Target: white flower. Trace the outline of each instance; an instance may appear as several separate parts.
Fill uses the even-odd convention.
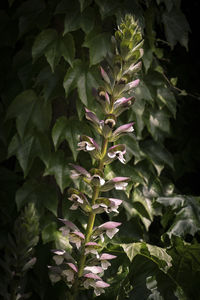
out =
[[[95,149],[94,145],[93,145],[86,141],[82,141],[78,143],[78,147],[80,147],[76,150],[91,151],[95,150]]]
[[[114,187],[115,187],[116,190],[126,190],[126,188],[128,184],[127,182],[116,182]]]

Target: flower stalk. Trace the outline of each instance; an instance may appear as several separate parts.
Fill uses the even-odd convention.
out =
[[[97,134],[101,136],[101,146],[99,146],[93,138],[85,135],[81,136],[78,145],[78,151],[88,152],[94,160],[97,167],[88,171],[81,166],[72,164],[71,178],[74,180],[80,180],[85,182],[92,190],[92,194],[91,199],[83,192],[73,188],[68,189],[70,196],[68,199],[73,202],[71,210],[81,209],[88,217],[85,233],[82,233],[76,225],[67,220],[61,220],[65,226],[61,228],[62,234],[68,238],[72,246],[78,253],[78,259],[73,257],[73,250],[72,255],[63,250],[54,250],[55,255],[54,259],[57,265],[56,267],[50,266],[51,278],[53,282],[64,280],[70,289],[70,300],[77,300],[80,289],[88,289],[93,288],[96,297],[103,293],[110,285],[102,280],[105,270],[111,265],[109,261],[117,257],[107,253],[101,253],[102,249],[106,247],[106,238],[112,239],[119,230],[120,222],[108,221],[95,228],[95,223],[96,215],[105,212],[108,214],[111,212],[118,213],[118,209],[123,200],[119,199],[103,197],[101,193],[109,191],[114,188],[117,190],[125,190],[130,179],[127,177],[115,177],[107,181],[104,174],[104,167],[117,159],[123,164],[125,163],[126,145],[116,143],[119,138],[125,134],[130,134],[134,131],[133,122],[116,127],[117,123],[117,119],[123,112],[131,107],[134,101],[134,96],[129,94],[139,85],[139,79],[132,78],[139,69],[141,65],[138,61],[141,57],[143,52],[141,48],[142,44],[142,37],[137,22],[135,22],[132,16],[128,15],[116,31],[114,40],[115,46],[115,50],[105,63],[107,66],[105,70],[101,65],[100,70],[102,78],[102,85],[98,90],[94,90],[94,94],[102,109],[104,116],[104,120],[99,120],[98,116],[87,108],[85,108],[85,116]]]

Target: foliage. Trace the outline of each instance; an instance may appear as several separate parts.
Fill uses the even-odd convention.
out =
[[[129,95],[135,97],[135,103],[130,109],[117,118],[120,125],[134,121],[135,134],[120,137],[119,142],[127,145],[126,164],[122,167],[117,161],[105,168],[106,179],[118,176],[127,176],[131,178],[126,192],[116,191],[109,192],[110,197],[123,199],[123,205],[117,218],[122,224],[117,238],[107,245],[107,252],[119,256],[104,275],[111,286],[105,295],[101,295],[98,299],[199,299],[199,197],[192,197],[192,191],[183,196],[174,186],[173,178],[174,168],[174,157],[167,142],[172,132],[172,121],[176,116],[177,100],[169,83],[166,79],[164,69],[169,52],[179,43],[187,49],[189,26],[181,8],[181,1],[154,0],[148,1],[136,0],[132,1],[80,0],[73,1],[51,0],[31,0],[21,1],[9,0],[0,12],[1,34],[0,48],[1,82],[0,126],[1,162],[0,175],[1,187],[1,266],[5,275],[1,280],[1,294],[4,299],[46,299],[52,297],[66,300],[65,287],[59,283],[52,285],[48,277],[48,265],[52,264],[51,248],[69,249],[70,245],[61,235],[57,218],[66,218],[84,228],[86,221],[86,217],[70,210],[66,192],[73,184],[69,176],[69,164],[75,161],[87,168],[92,164],[88,155],[76,151],[79,134],[91,135],[92,133],[84,116],[84,106],[100,114],[91,89],[102,85],[98,64],[105,65],[105,57],[109,58],[113,48],[112,36],[126,13],[131,13],[142,28],[144,40],[143,70],[140,74],[140,85]],[[80,299],[92,299],[92,295],[83,293]],[[77,182],[78,188],[84,190],[85,186],[83,182]],[[103,215],[98,220],[100,225],[107,217]]]

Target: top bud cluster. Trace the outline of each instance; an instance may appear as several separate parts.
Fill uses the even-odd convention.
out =
[[[129,177],[116,177],[106,181],[104,173],[104,166],[117,159],[124,164],[125,162],[126,145],[115,143],[122,135],[133,131],[133,122],[116,127],[118,116],[133,104],[134,98],[130,93],[139,83],[139,79],[132,78],[141,69],[141,62],[139,61],[143,54],[142,44],[143,44],[142,36],[138,25],[131,15],[127,15],[115,33],[115,37],[112,38],[113,46],[113,53],[107,57],[105,61],[100,68],[102,79],[102,86],[94,90],[94,96],[100,104],[104,115],[104,119],[100,121],[95,113],[85,107],[85,113],[86,119],[90,121],[97,134],[101,136],[102,142],[100,146],[94,138],[84,135],[80,139],[77,150],[82,150],[89,153],[96,162],[96,167],[88,171],[82,166],[71,164],[72,169],[71,176],[72,180],[80,179],[90,186],[92,193],[91,200],[83,191],[73,188],[69,189],[69,199],[72,203],[71,209],[75,210],[79,209],[88,215],[88,220],[87,227],[84,233],[74,224],[68,220],[60,220],[65,224],[61,229],[63,235],[67,237],[72,246],[76,250],[69,253],[63,250],[54,250],[54,257],[57,267],[50,267],[51,274],[50,277],[55,282],[60,280],[64,280],[71,290],[73,295],[77,295],[77,290],[93,288],[96,296],[100,295],[110,285],[102,280],[103,273],[110,265],[109,260],[113,259],[117,256],[101,252],[105,246],[104,241],[105,235],[111,239],[118,231],[118,227],[122,223],[109,221],[95,228],[95,216],[104,212],[109,213],[111,212],[118,213],[118,208],[123,201],[119,199],[109,198],[100,196],[102,192],[106,192],[114,188],[118,190],[125,190],[129,180]]]

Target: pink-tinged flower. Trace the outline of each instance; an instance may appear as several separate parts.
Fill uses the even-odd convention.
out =
[[[131,179],[128,177],[116,177],[108,181],[101,187],[101,191],[104,192],[111,190],[113,188],[115,188],[117,190],[125,190],[128,184],[128,181]]]
[[[99,150],[99,146],[98,145],[93,138],[92,138],[88,136],[81,136],[81,140],[78,144],[78,147],[80,147],[76,150],[82,150],[86,152],[88,151]]]
[[[101,266],[103,270],[107,270],[108,267],[111,266],[110,262],[107,261],[110,260],[117,258],[116,257],[118,256],[107,254],[108,253],[104,253],[100,256],[99,260],[101,261]]]
[[[110,180],[114,183],[114,185],[115,189],[118,190],[125,190],[128,184],[127,180],[128,181],[131,179],[128,177],[116,177]]]
[[[67,236],[68,235],[70,231],[77,231],[79,230],[77,226],[73,223],[71,221],[59,218],[59,220],[65,224],[65,226],[60,228],[59,230],[62,231],[62,235],[65,236]]]
[[[92,208],[96,214],[99,213],[101,213],[105,211],[107,213],[114,212],[119,213],[117,209],[122,202],[122,200],[113,198],[108,198],[100,197],[96,199],[96,203],[92,206]]]
[[[71,170],[71,176],[69,176],[73,179],[76,179],[80,177],[80,176],[84,176],[88,178],[90,178],[91,177],[89,172],[87,172],[87,170],[82,167],[78,165],[75,165],[70,163],[69,165],[73,167],[72,168],[75,170]]]
[[[86,119],[87,119],[92,122],[92,124],[95,130],[100,134],[102,133],[102,129],[104,124],[104,121],[103,120],[99,120],[95,113],[94,113],[86,108],[85,107],[86,114],[85,112]]]
[[[69,261],[74,262],[74,260],[72,256],[67,252],[65,250],[55,249],[56,250],[51,250],[55,255],[54,254],[53,258],[57,265],[58,265],[62,264],[64,260],[68,260]]]
[[[84,279],[83,285],[85,289],[89,289],[90,285],[92,288],[97,280],[101,280],[101,278],[97,275],[92,273],[88,273],[83,276],[87,279],[85,281]]]
[[[101,75],[104,81],[110,85],[111,81],[110,83],[110,79],[108,75],[102,67],[100,67]]]
[[[117,118],[122,112],[123,112],[129,108],[133,103],[134,101],[134,97],[131,97],[127,98],[123,97],[119,99],[114,102],[114,106],[113,115],[114,113]]]
[[[137,72],[141,69],[142,63],[141,61],[135,64],[136,63],[134,63],[130,65],[128,69],[126,69],[123,73],[123,75],[128,74],[132,74],[133,72]]]
[[[104,161],[109,163],[111,162],[116,158],[121,162],[124,164],[125,164],[125,159],[123,155],[126,153],[126,149],[125,145],[121,144],[117,145],[116,145],[109,148],[107,152],[107,156],[109,159],[108,161]]]
[[[134,122],[130,122],[132,123],[125,124],[117,128],[113,133],[112,138],[111,136],[110,141],[116,141],[118,138],[127,133],[133,132],[134,130],[133,126]]]
[[[85,255],[89,254],[90,253],[96,255],[98,259],[99,255],[97,249],[102,247],[97,243],[95,242],[89,242],[85,244]]]
[[[64,275],[69,283],[72,283],[74,279],[75,275],[75,273],[79,272],[78,271],[77,267],[72,263],[67,263],[68,267],[67,269],[62,272],[62,275]]]
[[[140,81],[141,80],[137,79],[127,84],[126,85],[124,89],[123,88],[123,92],[125,92],[137,87],[139,85]]]
[[[89,272],[96,274],[102,273],[103,271],[103,269],[99,266],[86,266],[84,269],[84,271]]]
[[[108,221],[110,222],[107,222],[101,225],[94,229],[93,236],[94,238],[98,236],[100,233],[100,237],[103,243],[104,239],[103,233],[105,232],[107,236],[111,239],[113,238],[113,237],[119,230],[120,229],[116,228],[122,224],[118,222]]]
[[[110,285],[105,282],[101,280],[97,281],[93,284],[93,286],[95,295],[98,296],[102,294],[103,293],[105,293],[104,288],[106,288],[110,286]]]
[[[69,239],[70,243],[74,243],[76,246],[78,250],[80,248],[83,241],[84,241],[85,237],[80,231],[75,231],[69,234]]]
[[[71,189],[71,193],[72,193],[70,197],[68,199],[73,202],[73,204],[70,208],[71,210],[75,210],[79,207],[86,212],[90,212],[91,210],[90,204],[89,203],[85,195],[81,192],[75,189]]]

